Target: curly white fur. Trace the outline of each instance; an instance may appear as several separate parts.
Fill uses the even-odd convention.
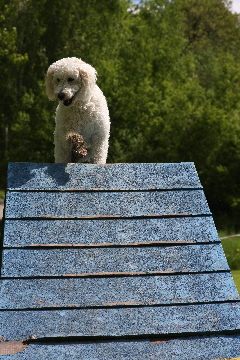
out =
[[[46,91],[50,100],[54,100],[58,98],[60,102],[56,110],[56,125],[54,134],[55,154],[55,163],[84,162],[102,164],[106,163],[108,148],[108,143],[110,128],[110,124],[109,113],[105,97],[100,89],[96,84],[96,72],[94,68],[80,59],[72,57],[73,58],[65,58],[55,62],[48,68],[46,79]],[[74,160],[72,156],[72,148],[71,141],[67,141],[70,133],[83,138],[87,154]]]

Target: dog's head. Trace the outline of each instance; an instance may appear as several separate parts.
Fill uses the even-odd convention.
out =
[[[54,100],[58,98],[65,106],[69,106],[77,99],[81,99],[81,101],[86,102],[91,94],[91,91],[95,84],[97,75],[96,70],[90,65],[84,62],[80,59],[72,57],[74,58],[65,58],[57,61],[50,66],[47,72],[46,79],[46,91],[49,99]]]

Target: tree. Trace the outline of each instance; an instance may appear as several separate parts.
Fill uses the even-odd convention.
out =
[[[228,2],[219,0],[210,1],[180,0],[171,1],[155,0],[143,2],[139,12],[132,13],[129,36],[121,52],[121,79],[119,79],[119,91],[112,108],[113,135],[110,156],[117,161],[138,162],[165,162],[194,161],[201,178],[209,202],[218,224],[222,224],[222,218],[228,216],[236,226],[240,213],[239,200],[239,145],[239,92],[240,80],[238,50],[239,46],[239,18],[228,10]]]
[[[0,33],[2,46],[0,50],[1,86],[0,95],[3,102],[0,127],[2,143],[0,143],[1,169],[5,166],[7,161],[22,161],[53,162],[53,134],[56,103],[49,102],[45,93],[44,79],[46,70],[51,63],[63,57],[76,56],[93,65],[99,73],[98,83],[107,97],[112,125],[110,139],[109,162],[170,162],[193,161],[197,168],[217,224],[228,221],[237,226],[240,213],[239,175],[240,157],[239,117],[240,101],[240,56],[239,52],[240,38],[239,16],[230,12],[228,0],[146,0],[137,5],[132,4],[130,0],[74,0],[64,3],[59,0],[44,0],[40,1],[26,0],[4,0],[1,6]]]
[[[115,52],[117,35],[127,9],[128,1],[122,0],[99,1],[93,0],[74,0],[68,3],[64,3],[58,0],[51,1],[15,0],[10,1],[4,0],[1,7],[1,33],[2,47],[0,51],[0,60],[2,83],[0,94],[4,104],[2,109],[0,130],[3,141],[0,145],[1,168],[6,170],[7,161],[20,161],[53,162],[53,139],[54,121],[56,104],[49,102],[45,92],[45,74],[49,65],[60,58],[70,56],[82,57],[86,61],[91,63],[102,71],[111,68],[117,59]],[[6,172],[2,170],[1,186],[5,183]],[[107,56],[111,48],[111,56]],[[104,76],[102,81],[104,86]]]

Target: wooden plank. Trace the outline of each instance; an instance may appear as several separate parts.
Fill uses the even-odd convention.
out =
[[[5,218],[75,218],[118,217],[180,215],[196,215],[211,214],[204,194],[202,190],[182,191],[127,192],[87,192],[81,193],[51,192],[47,193],[41,192],[28,192],[24,193],[20,192],[7,192],[6,205]]]
[[[3,250],[2,271],[2,277],[25,277],[48,276],[75,276],[98,275],[131,274],[157,274],[163,272],[193,272],[206,271],[229,270],[226,259],[220,244],[212,244],[208,245],[191,245],[163,247],[97,248],[44,249],[38,250],[24,249]]]
[[[0,313],[1,317],[0,332],[4,337],[5,340],[19,340],[26,339],[32,336],[39,339],[55,337],[65,337],[72,336],[89,338],[89,340],[94,341],[94,337],[107,337],[140,336],[181,334],[187,336],[199,333],[235,331],[240,329],[240,303],[216,303],[218,304],[184,305],[152,307],[106,308],[44,310],[14,311],[7,310]]]
[[[1,309],[47,308],[52,307],[96,307],[103,306],[110,307],[119,305],[120,306],[156,305],[184,303],[210,302],[232,300],[240,299],[232,278],[231,273],[212,273],[208,274],[171,275],[159,276],[118,277],[108,278],[81,278],[37,279],[20,279],[2,280],[0,291],[0,305]]]
[[[36,343],[31,343],[23,347],[22,343],[17,347],[18,344],[11,342],[0,343],[0,351],[4,352],[4,347],[6,348],[4,360],[12,360],[14,354],[14,360],[44,360],[48,359],[55,360],[71,360],[75,359],[82,360],[165,360],[173,359],[182,360],[192,360],[229,359],[236,356],[240,356],[240,335],[219,335],[217,336],[206,336],[182,338],[162,339],[123,340],[119,341],[110,341],[80,342]],[[7,348],[8,345],[11,345],[11,349]]]
[[[4,229],[4,247],[17,247],[47,245],[68,245],[89,246],[93,245],[97,246],[108,245],[134,245],[154,243],[191,243],[214,242],[220,242],[213,220],[211,216],[205,217],[161,218],[148,219],[150,218],[130,219],[110,219],[100,220],[96,219],[92,220],[85,219],[71,220],[55,220],[51,221],[41,220],[5,220]]]
[[[201,188],[199,178],[193,163],[159,164],[108,164],[103,166],[94,164],[46,164],[24,163],[10,163],[8,171],[8,189],[13,190],[83,190],[81,189],[89,190],[93,189],[106,190],[117,190],[115,189],[134,190],[162,189],[181,188]]]

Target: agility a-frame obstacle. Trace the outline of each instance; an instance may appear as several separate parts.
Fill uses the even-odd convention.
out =
[[[32,360],[60,359],[97,360],[164,360],[175,359],[182,360],[231,358],[240,356],[240,307],[239,298],[201,185],[193,163],[163,164],[117,164],[111,165],[10,163],[5,207],[0,299],[0,333],[3,337],[0,348],[3,359]]]

